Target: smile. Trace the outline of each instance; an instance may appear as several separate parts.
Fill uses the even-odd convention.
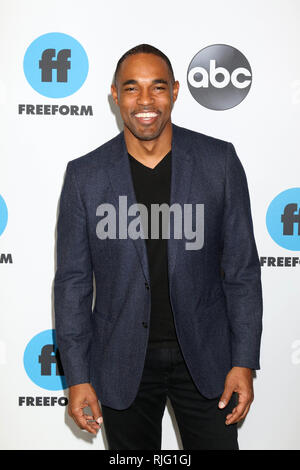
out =
[[[136,118],[142,123],[152,123],[158,116],[158,114],[153,112],[146,112],[142,113],[139,113],[135,114],[135,118]]]

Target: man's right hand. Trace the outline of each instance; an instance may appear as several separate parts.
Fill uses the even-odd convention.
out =
[[[90,383],[84,383],[69,387],[69,399],[68,414],[73,418],[75,422],[81,429],[85,429],[91,433],[96,435],[100,428],[103,421],[102,415],[96,393],[94,389]],[[83,410],[89,406],[92,412],[93,416],[85,414]],[[96,420],[90,423],[89,420]]]

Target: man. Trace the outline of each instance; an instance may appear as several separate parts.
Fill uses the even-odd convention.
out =
[[[232,144],[227,142],[176,126],[171,121],[171,112],[179,90],[169,59],[155,47],[142,44],[125,53],[118,62],[111,91],[124,122],[124,131],[91,153],[68,163],[61,199],[57,231],[57,270],[55,278],[55,304],[57,341],[69,389],[69,413],[80,427],[96,435],[103,420],[110,449],[161,449],[161,425],[167,397],[171,400],[178,424],[184,449],[238,449],[237,422],[245,418],[253,400],[252,373],[259,367],[262,309],[260,266],[254,237],[246,176]],[[168,224],[153,217],[158,204],[169,208]],[[192,207],[193,214],[193,226],[189,226],[188,211]],[[89,405],[93,415],[84,414],[84,408]],[[93,303],[93,274],[95,278],[95,298]]]

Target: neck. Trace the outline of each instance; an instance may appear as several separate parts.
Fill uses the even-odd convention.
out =
[[[130,154],[138,160],[150,166],[156,164],[160,160],[171,150],[172,136],[172,124],[170,120],[168,122],[160,135],[155,139],[149,141],[137,139],[128,128],[124,125],[124,136],[127,149]]]

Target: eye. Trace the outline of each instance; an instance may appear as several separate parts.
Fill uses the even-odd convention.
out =
[[[156,86],[155,89],[159,90],[163,90],[166,88],[162,86]]]
[[[133,91],[137,88],[133,87],[129,87],[125,88],[125,91]]]

